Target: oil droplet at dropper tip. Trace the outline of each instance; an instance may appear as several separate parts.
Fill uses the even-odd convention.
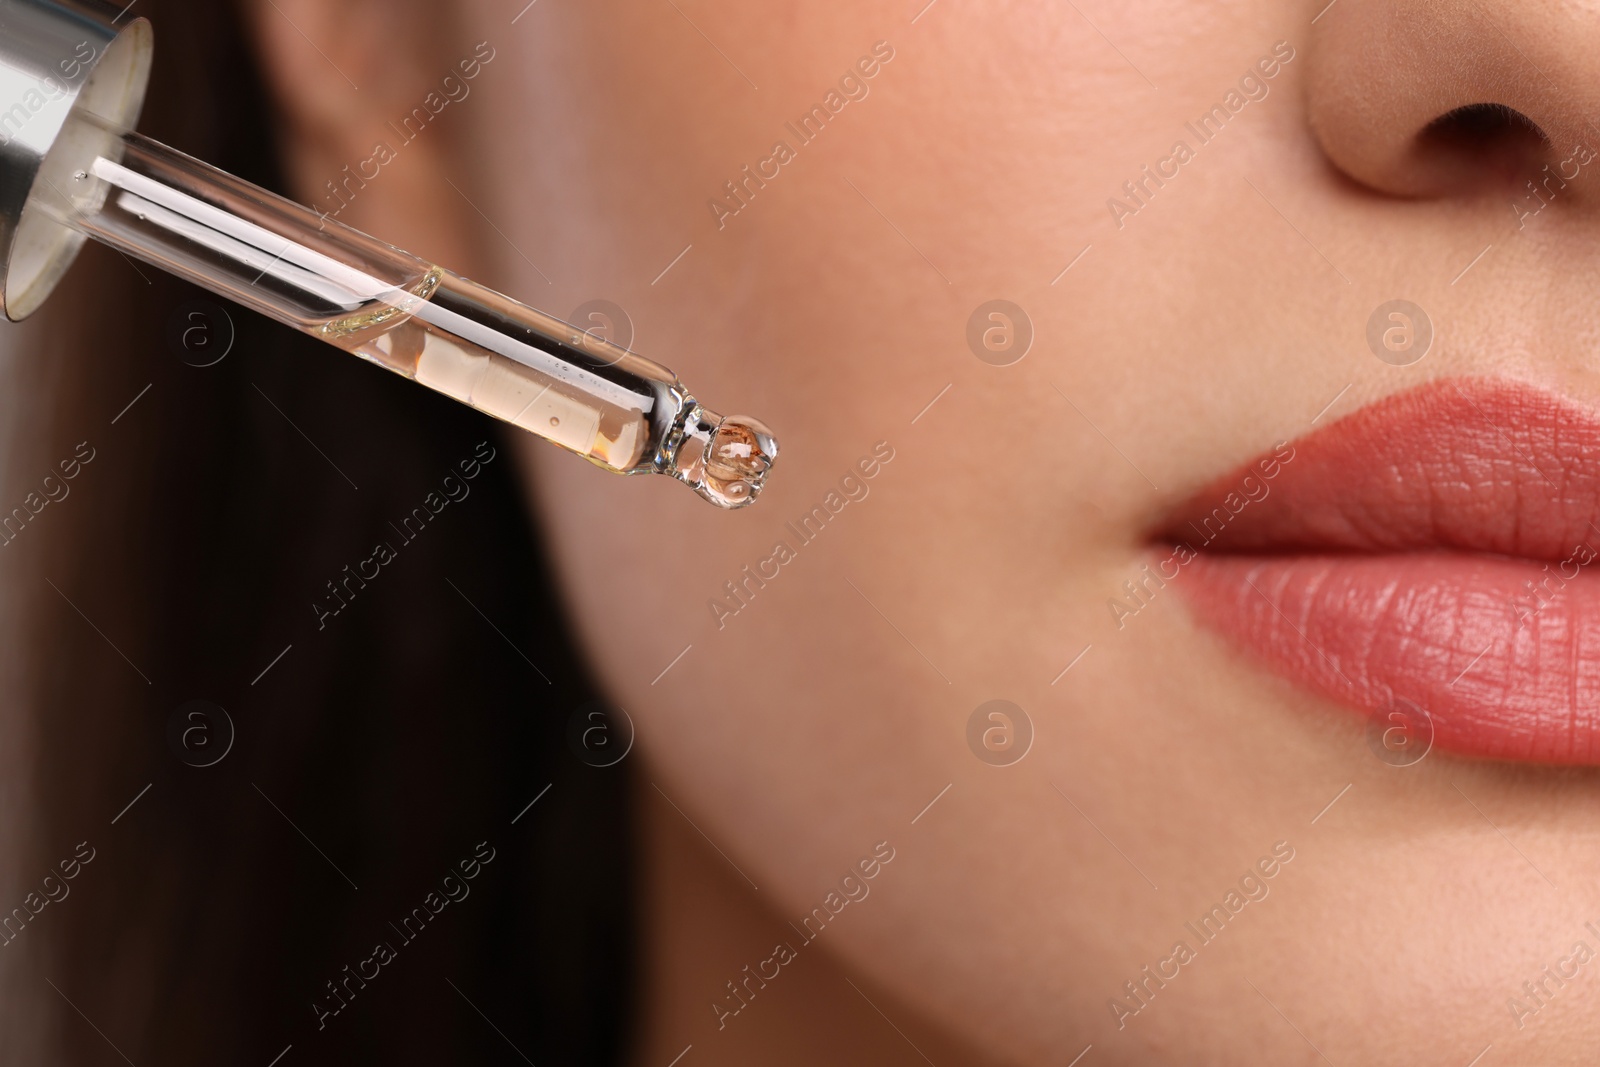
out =
[[[778,443],[772,431],[762,421],[746,416],[721,417],[696,405],[691,407],[684,429],[684,434],[671,473],[696,491],[702,498],[723,509],[735,509],[749,506],[761,492],[778,454]]]

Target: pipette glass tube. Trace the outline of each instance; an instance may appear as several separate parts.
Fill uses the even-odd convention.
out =
[[[774,437],[760,421],[738,416],[723,418],[701,407],[670,370],[635,354],[131,131],[113,128],[81,110],[69,121],[85,125],[75,133],[100,145],[88,165],[66,174],[41,175],[28,206],[76,231],[558,444],[613,472],[669,474],[720,508],[742,508],[757,497],[778,451]]]

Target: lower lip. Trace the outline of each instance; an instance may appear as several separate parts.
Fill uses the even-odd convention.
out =
[[[1336,701],[1367,710],[1381,722],[1399,721],[1441,750],[1468,756],[1551,764],[1600,765],[1600,585],[1575,562],[1549,565],[1443,551],[1389,555],[1201,556],[1186,564],[1181,582],[1202,618],[1289,679]],[[1547,602],[1529,597],[1524,584],[1530,580],[1561,589]],[[1573,578],[1552,580],[1546,575],[1563,570]],[[1425,709],[1427,723],[1417,722],[1415,708]]]

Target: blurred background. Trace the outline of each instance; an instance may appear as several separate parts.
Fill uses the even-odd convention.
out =
[[[25,509],[0,548],[5,716],[0,716],[1,892],[7,923],[0,972],[9,1019],[0,1029],[0,1060],[10,1063],[262,1063],[303,1063],[616,1062],[630,993],[629,762],[597,768],[566,743],[568,720],[594,696],[588,673],[562,629],[541,552],[494,422],[99,247],[90,246],[42,313],[0,330],[2,510]],[[158,59],[140,131],[247,179],[283,192],[273,122],[234,4],[144,0],[137,11],[158,26]],[[320,619],[308,606],[361,559],[466,460],[488,455],[465,500],[445,508],[335,617]],[[67,482],[59,464],[92,455]],[[553,787],[562,804],[530,803]]]

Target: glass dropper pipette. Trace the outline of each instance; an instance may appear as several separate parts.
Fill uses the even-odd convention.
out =
[[[723,509],[747,506],[758,495],[778,451],[772,433],[756,419],[719,416],[701,406],[671,372],[660,365],[133,132],[150,60],[150,25],[93,0],[0,0],[0,309],[17,319],[37,308],[87,236],[527,430],[617,473],[667,473]]]
[[[102,150],[62,183],[43,180],[33,190],[31,205],[48,218],[551,441],[617,473],[668,473],[719,507],[736,508],[753,502],[776,455],[776,440],[762,423],[745,417],[723,418],[701,407],[669,369],[128,130],[115,129],[83,110],[68,121],[100,126]]]

